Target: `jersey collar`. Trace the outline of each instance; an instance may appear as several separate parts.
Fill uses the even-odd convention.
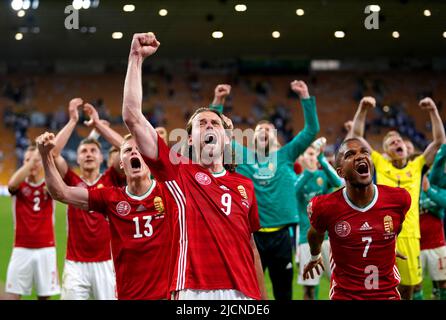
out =
[[[96,184],[102,176],[102,174],[98,174],[100,175],[92,182],[91,183],[87,181],[82,177],[80,177],[86,185],[90,187]]]
[[[222,171],[215,173],[211,172],[212,175],[216,178],[224,176],[226,173],[226,169],[223,169]]]
[[[128,187],[128,186],[125,187],[125,191],[128,196],[132,199],[140,201],[145,199],[151,194],[154,189],[156,185],[156,180],[152,180],[152,182],[147,192],[140,196],[135,195],[129,192]]]
[[[44,178],[37,182],[36,183],[30,182],[28,178],[26,178],[25,182],[26,180],[26,184],[27,182],[30,186],[34,187],[38,187],[42,185],[45,181],[45,179]]]
[[[378,189],[376,185],[374,184],[373,183],[374,191],[374,195],[372,201],[366,206],[362,208],[360,207],[358,207],[352,203],[348,197],[346,188],[343,189],[342,192],[344,198],[347,204],[353,209],[361,212],[365,212],[372,208],[376,203],[378,199]]]

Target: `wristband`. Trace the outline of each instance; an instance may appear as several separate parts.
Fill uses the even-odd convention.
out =
[[[313,262],[319,260],[321,257],[321,253],[320,253],[316,255],[311,255],[311,262]]]

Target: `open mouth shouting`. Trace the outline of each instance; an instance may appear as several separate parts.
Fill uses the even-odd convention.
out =
[[[370,171],[368,163],[364,161],[360,161],[362,162],[358,162],[355,167],[355,170],[360,177],[363,178],[368,178],[370,174]]]
[[[215,145],[217,142],[217,137],[215,133],[209,132],[211,133],[206,133],[204,137],[204,143],[207,144]]]
[[[395,150],[398,156],[403,156],[403,152],[404,154],[403,149],[402,147],[401,147],[399,147]]]
[[[138,157],[134,157],[130,159],[131,168],[132,168],[134,172],[140,171],[142,168],[142,164],[139,158]]]

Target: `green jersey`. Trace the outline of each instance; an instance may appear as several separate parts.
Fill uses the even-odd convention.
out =
[[[243,154],[243,161],[237,161],[238,165],[236,171],[252,180],[255,188],[255,192],[258,204],[259,215],[261,226],[265,228],[270,228],[283,226],[298,223],[299,219],[297,208],[297,202],[293,192],[296,175],[294,171],[294,163],[298,156],[305,151],[308,146],[314,141],[319,130],[319,124],[317,116],[315,98],[311,97],[307,99],[301,99],[303,110],[305,124],[303,129],[288,143],[278,150],[269,154],[265,159],[259,160],[254,151],[245,147],[234,141],[233,146],[238,160]],[[222,111],[221,106],[210,106],[217,111]]]
[[[307,206],[311,199],[316,196],[329,193],[342,186],[342,181],[335,171],[322,154],[317,157],[322,168],[322,170],[310,171],[306,169],[299,175],[295,184],[295,188],[299,218],[299,244],[307,243],[307,234],[310,227],[309,219],[307,213]],[[327,232],[324,238],[328,239]]]

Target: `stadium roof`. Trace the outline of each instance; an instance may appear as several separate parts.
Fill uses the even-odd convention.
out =
[[[228,1],[220,0],[171,0],[129,1],[100,0],[98,8],[80,9],[79,14],[79,30],[67,30],[63,24],[67,16],[63,9],[73,1],[40,0],[37,9],[27,9],[23,17],[19,17],[8,0],[0,3],[0,61],[78,59],[103,59],[108,61],[121,60],[127,56],[132,34],[136,32],[154,31],[161,43],[162,56],[168,58],[224,58],[247,57],[340,58],[359,58],[384,57],[391,58],[412,57],[429,58],[444,55],[446,47],[446,26],[444,22],[446,15],[446,1],[390,0],[386,1],[334,0],[279,1],[253,0]],[[380,5],[380,22],[378,30],[366,30],[364,26],[365,8],[369,4]],[[134,12],[123,12],[123,6],[129,3],[135,5]],[[245,4],[248,10],[241,12],[235,11],[235,4]],[[210,35],[215,31],[223,31],[223,38],[215,39]],[[345,37],[340,39],[334,37],[335,31],[345,31]],[[118,40],[112,38],[112,32],[122,32],[122,38]],[[159,9],[167,9],[167,15],[159,16]],[[272,38],[272,31],[280,32],[280,38]],[[14,38],[19,31],[24,38],[19,41]],[[296,9],[304,9],[304,15],[296,15]],[[399,32],[399,39],[392,36],[394,31]],[[423,14],[428,8],[430,16]]]

